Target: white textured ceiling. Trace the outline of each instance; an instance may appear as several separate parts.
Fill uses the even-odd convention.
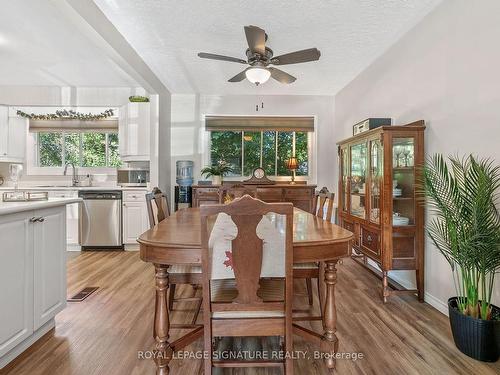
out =
[[[155,0],[93,0],[168,88],[174,93],[233,94],[335,94],[436,6],[440,0],[251,0],[191,0],[187,1]],[[277,55],[311,47],[319,48],[322,55],[320,61],[279,67],[298,78],[292,85],[283,85],[271,80],[257,88],[246,80],[240,83],[228,83],[227,80],[245,68],[242,64],[201,59],[196,56],[201,51],[244,58],[247,45],[243,29],[243,25],[255,25],[265,29],[269,36],[268,45]]]
[[[6,0],[1,2],[0,15],[0,85],[5,86],[27,85],[34,86],[76,86],[83,87],[87,86],[108,87],[134,87],[138,84],[105,55],[102,50],[79,31],[57,7],[56,2],[47,0]]]

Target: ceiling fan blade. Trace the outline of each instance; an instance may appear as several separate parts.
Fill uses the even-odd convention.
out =
[[[271,77],[281,83],[288,84],[292,83],[297,80],[296,79],[295,77],[279,69],[271,67],[266,68],[270,71],[271,75]]]
[[[230,82],[239,82],[243,81],[246,77],[246,71],[250,68],[248,68],[243,71],[239,73],[227,81]]]
[[[242,59],[226,56],[208,53],[198,53],[198,56],[201,58],[224,61],[241,63],[243,64],[247,64],[247,61]]]
[[[317,48],[309,48],[311,49],[306,49],[274,57],[271,60],[271,64],[276,65],[281,65],[301,63],[312,61],[315,61],[319,59],[321,54]]]
[[[253,53],[257,53],[261,55],[265,56],[265,31],[257,26],[244,26],[247,41],[249,46],[250,51]]]

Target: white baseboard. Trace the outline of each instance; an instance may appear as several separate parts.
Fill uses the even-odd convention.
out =
[[[430,305],[445,315],[448,316],[448,306],[446,301],[446,303],[440,300],[434,296],[426,292],[424,296],[424,300]]]
[[[16,346],[3,356],[0,359],[0,369],[4,368],[7,365],[31,346],[50,330],[55,327],[55,319],[53,318],[46,323],[26,339]]]
[[[403,278],[401,278],[394,274],[393,272],[389,271],[388,276],[402,286],[407,289],[416,289],[416,286],[408,280]]]
[[[81,246],[77,244],[68,244],[67,247],[67,251],[81,251]]]
[[[124,250],[127,251],[138,251],[140,250],[139,245],[140,244],[124,244]]]
[[[447,302],[444,302],[427,292],[424,292],[424,301],[440,312],[447,316],[448,316],[448,307]],[[406,279],[400,278],[393,273],[389,272],[389,276],[395,281],[404,287],[408,289],[415,289],[416,286],[414,285]]]

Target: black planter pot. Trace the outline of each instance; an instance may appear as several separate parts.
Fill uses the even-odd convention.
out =
[[[456,297],[452,297],[448,301],[449,316],[451,328],[455,344],[460,351],[468,356],[481,361],[489,362],[493,362],[497,361],[500,355],[500,321],[496,320],[488,321],[474,318],[464,315],[458,310]],[[500,313],[500,309],[496,306],[492,305],[493,309]]]

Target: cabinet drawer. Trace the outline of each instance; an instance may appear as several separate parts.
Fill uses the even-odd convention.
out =
[[[195,190],[195,194],[199,197],[213,196],[217,195],[218,197],[219,189],[220,188],[203,188],[199,189],[199,188]]]
[[[282,200],[283,193],[282,189],[278,188],[257,188],[256,191],[256,197],[261,200],[268,202],[278,202]]]
[[[49,191],[49,197],[52,198],[71,198],[78,197],[78,191],[76,190],[63,190],[59,191]]]
[[[294,199],[307,199],[312,197],[312,189],[302,188],[286,188],[284,194],[285,198]]]
[[[343,220],[343,227],[347,230],[354,233],[355,232],[354,223],[346,221],[347,220]]]
[[[219,204],[219,200],[217,199],[198,199],[197,202],[197,207],[199,207],[205,205],[210,205]]]
[[[124,191],[123,194],[123,201],[126,202],[140,202],[145,201],[145,197],[146,191]]]
[[[353,246],[359,249],[360,245],[360,228],[359,224],[354,222],[348,221],[344,218],[342,221],[342,226],[347,230],[353,233],[354,233],[354,235]]]
[[[212,201],[218,203],[219,199],[219,189],[217,188],[205,188],[201,189],[196,189],[194,195],[196,200],[201,201],[206,201],[204,200]]]
[[[373,255],[379,257],[380,255],[380,238],[379,234],[373,231],[368,230],[361,226],[361,245],[364,250]]]

